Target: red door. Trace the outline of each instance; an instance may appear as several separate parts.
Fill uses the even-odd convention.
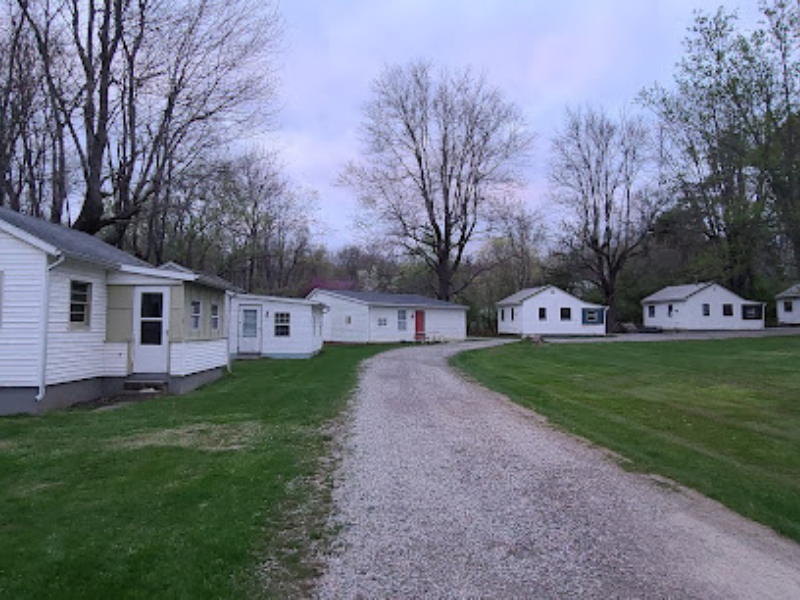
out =
[[[415,313],[415,339],[418,341],[424,341],[425,337],[425,312],[421,310],[417,310]]]

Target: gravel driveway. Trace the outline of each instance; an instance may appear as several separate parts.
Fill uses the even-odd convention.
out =
[[[800,598],[800,547],[736,515],[714,502],[643,475],[624,472],[604,452],[550,428],[540,417],[475,384],[463,380],[446,365],[447,357],[464,349],[492,345],[484,342],[406,348],[381,354],[365,363],[354,407],[346,451],[334,496],[341,530],[316,593],[323,598],[386,597],[428,598],[595,597]]]

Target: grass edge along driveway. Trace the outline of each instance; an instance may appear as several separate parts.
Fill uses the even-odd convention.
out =
[[[769,526],[800,543],[800,348],[800,337],[646,343],[554,344],[538,346],[525,342],[463,353],[452,358],[450,363],[488,387],[541,414],[556,426],[607,448],[626,458],[625,468],[660,474],[711,497],[745,516]]]
[[[189,597],[304,596],[315,573],[314,550],[325,537],[329,505],[331,465],[324,464],[331,447],[331,424],[344,413],[361,361],[388,348],[384,346],[334,346],[309,361],[251,361],[235,363],[234,374],[186,396],[161,398],[105,411],[68,410],[35,417],[0,418],[0,597],[27,598],[60,597]]]

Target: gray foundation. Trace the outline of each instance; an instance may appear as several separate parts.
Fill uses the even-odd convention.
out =
[[[25,414],[41,414],[49,411],[68,407],[79,403],[117,395],[123,391],[126,378],[94,378],[48,386],[43,401],[36,402],[37,387],[0,388],[0,415]],[[168,377],[168,390],[170,394],[182,395],[221,377],[224,372],[224,366],[181,377]]]

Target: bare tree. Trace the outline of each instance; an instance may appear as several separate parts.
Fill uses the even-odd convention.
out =
[[[610,309],[610,321],[613,326],[618,277],[628,260],[642,252],[656,219],[665,206],[665,196],[659,191],[650,132],[642,119],[623,116],[614,120],[599,108],[567,109],[566,122],[553,141],[550,177],[554,195],[570,213],[564,224],[562,240],[567,250],[581,265],[602,294]]]
[[[520,112],[483,78],[469,71],[433,73],[431,65],[421,62],[388,68],[373,84],[373,98],[366,107],[363,128],[363,162],[348,165],[340,181],[357,192],[369,221],[376,224],[415,259],[423,261],[435,276],[437,297],[448,300],[469,285],[471,278],[456,285],[456,276],[465,260],[469,243],[496,203],[520,183],[519,167],[533,141]]]

